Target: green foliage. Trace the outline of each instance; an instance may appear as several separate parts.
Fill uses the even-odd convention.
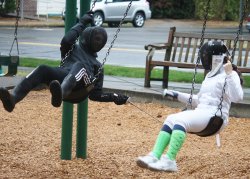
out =
[[[15,12],[16,6],[16,1],[14,0],[5,0],[3,4],[0,3],[0,15],[6,15],[6,14],[11,12]]]
[[[194,13],[195,8],[193,0],[151,0],[150,2],[152,13],[152,17],[155,18],[174,18],[178,19],[182,18],[186,19],[187,18],[193,18],[195,14]]]
[[[182,18],[184,19],[189,18],[204,19],[204,14],[205,10],[208,0],[149,0],[152,12],[152,18],[177,18],[175,19]],[[240,7],[240,1],[238,0],[210,0],[210,8],[208,16],[208,19],[217,20],[233,20],[238,21],[239,19]],[[250,8],[250,0],[248,3],[248,8],[249,6]],[[249,12],[249,8],[247,10],[247,15]],[[244,3],[247,0],[243,0]]]
[[[233,20],[237,21],[239,20],[240,2],[239,0],[211,0],[210,3],[210,5],[208,17],[209,19],[218,20]],[[195,17],[198,19],[204,19],[204,14],[207,3],[207,0],[194,0],[195,2]]]

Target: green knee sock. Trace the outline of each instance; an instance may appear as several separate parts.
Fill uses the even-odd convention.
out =
[[[178,152],[182,146],[184,142],[186,137],[186,133],[184,131],[178,130],[173,130],[170,141],[169,148],[166,155],[167,155],[167,157],[171,160],[175,160],[176,158],[176,156]]]
[[[159,160],[166,147],[169,143],[171,134],[168,133],[164,131],[160,131],[159,135],[158,136],[152,152],[154,152],[152,153],[156,156],[154,157],[157,157]]]

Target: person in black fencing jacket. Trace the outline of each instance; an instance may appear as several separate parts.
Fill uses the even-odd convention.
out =
[[[62,100],[67,102],[78,103],[88,98],[94,101],[107,102],[113,102],[118,105],[121,105],[126,103],[129,97],[125,95],[113,93],[103,93],[102,89],[104,77],[102,65],[97,59],[97,54],[105,45],[107,41],[107,34],[105,28],[94,26],[88,26],[93,24],[93,13],[87,13],[81,17],[79,22],[67,32],[61,41],[61,46],[60,48],[62,61],[59,67],[52,67],[45,65],[41,65],[36,68],[21,81],[11,92],[4,88],[0,88],[0,98],[4,107],[8,112],[12,112],[15,106],[15,104],[22,100],[30,91],[38,85],[43,83],[49,86],[52,97],[51,102],[54,107],[60,107]],[[79,44],[75,43],[80,36],[81,36]]]

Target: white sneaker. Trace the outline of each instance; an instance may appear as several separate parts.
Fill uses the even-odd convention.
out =
[[[136,160],[137,165],[143,168],[148,168],[149,163],[150,164],[157,163],[155,162],[160,161],[153,155],[152,151],[151,153],[147,154],[149,155],[143,156],[138,157],[137,162]]]
[[[176,172],[178,171],[176,161],[174,160],[167,159],[169,158],[165,156],[162,156],[160,160],[159,160],[155,163],[150,163],[148,166],[149,169],[159,171],[163,171]]]

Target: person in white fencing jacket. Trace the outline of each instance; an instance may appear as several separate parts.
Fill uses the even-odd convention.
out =
[[[88,13],[80,18],[79,22],[67,32],[61,41],[61,65],[58,67],[52,67],[45,65],[41,65],[36,68],[29,74],[11,91],[9,91],[5,88],[0,88],[0,98],[4,107],[8,112],[12,112],[15,106],[15,104],[22,100],[32,89],[42,83],[48,85],[52,96],[51,102],[54,107],[60,107],[62,100],[74,103],[78,103],[88,98],[95,101],[106,102],[113,102],[118,105],[126,104],[128,98],[126,95],[111,93],[104,93],[102,92],[104,76],[101,64],[97,59],[97,54],[105,45],[107,41],[107,34],[105,29],[101,27],[89,26],[89,25],[93,24],[93,13]],[[81,36],[79,44],[75,42]]]
[[[205,78],[197,95],[193,95],[192,106],[196,108],[169,115],[166,119],[161,130],[160,131],[152,151],[147,155],[138,157],[137,164],[141,167],[148,168],[152,170],[174,172],[178,171],[176,161],[176,157],[184,142],[186,137],[186,133],[192,133],[197,134],[206,129],[211,120],[218,115],[222,122],[222,123],[217,132],[213,134],[213,135],[219,132],[228,124],[229,110],[232,102],[237,103],[243,99],[242,81],[240,73],[235,65],[231,64],[227,48],[221,41],[209,41],[202,46],[199,53],[203,67],[209,71]],[[180,92],[171,90],[165,89],[163,95],[179,101],[185,103],[190,99],[190,94]],[[163,155],[164,151],[168,147],[166,154]],[[221,109],[219,110],[221,103]]]

